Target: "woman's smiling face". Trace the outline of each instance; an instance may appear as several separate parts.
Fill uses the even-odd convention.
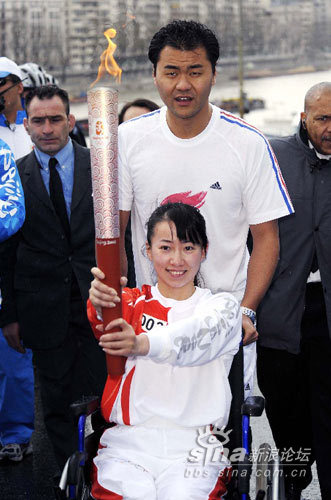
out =
[[[206,255],[205,251],[200,245],[187,241],[180,241],[177,236],[176,226],[172,221],[164,220],[157,223],[154,229],[150,245],[146,243],[148,257],[153,263],[158,279],[158,286],[161,293],[166,297],[178,300],[184,300],[190,297],[195,291],[194,279]]]

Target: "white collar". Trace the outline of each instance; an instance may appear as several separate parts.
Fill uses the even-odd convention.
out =
[[[317,151],[316,150],[310,140],[308,140],[309,147],[314,150],[317,157],[321,159],[330,160],[331,156],[331,155],[324,155],[322,154]]]

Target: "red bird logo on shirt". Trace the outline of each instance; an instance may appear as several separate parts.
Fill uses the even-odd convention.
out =
[[[192,191],[185,192],[177,193],[167,196],[161,203],[162,206],[168,203],[174,203],[179,202],[187,204],[195,207],[199,209],[204,205],[207,193],[206,191],[202,191],[198,193],[191,195]]]

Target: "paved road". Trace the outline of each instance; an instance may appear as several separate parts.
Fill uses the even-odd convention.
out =
[[[54,500],[52,482],[53,475],[57,473],[57,467],[46,433],[43,423],[42,411],[38,388],[38,384],[36,381],[35,414],[35,431],[32,439],[34,451],[32,455],[24,458],[22,462],[16,464],[11,462],[3,461],[0,462],[0,500]]]
[[[32,456],[26,458],[19,464],[0,462],[0,500],[53,500],[52,477],[57,472],[57,468],[43,424],[42,417],[42,413],[38,388],[37,384],[35,405],[36,413],[36,429],[33,438],[33,442],[34,452]],[[274,447],[272,439],[270,429],[264,413],[260,418],[252,418],[251,422],[253,434],[253,448],[257,449],[260,444],[267,441]],[[321,500],[319,487],[316,475],[316,470],[314,470],[314,478],[312,484],[304,491],[303,498],[311,500]],[[251,481],[251,493],[253,494],[255,490],[254,480]]]

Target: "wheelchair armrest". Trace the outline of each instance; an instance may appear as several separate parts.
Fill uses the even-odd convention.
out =
[[[96,410],[91,413],[91,426],[94,432],[95,431],[103,430],[106,428],[111,426],[116,424],[112,424],[112,425],[108,422],[107,423],[101,413],[101,409],[98,405],[98,407]]]
[[[241,414],[243,415],[256,416],[261,416],[263,412],[265,404],[265,399],[261,396],[251,396],[247,398],[246,398],[245,402],[242,404],[241,409]]]
[[[78,418],[81,415],[85,415],[87,416],[91,414],[96,411],[99,406],[100,402],[100,398],[97,396],[83,396],[81,399],[75,402],[70,405],[70,409],[74,417]]]

